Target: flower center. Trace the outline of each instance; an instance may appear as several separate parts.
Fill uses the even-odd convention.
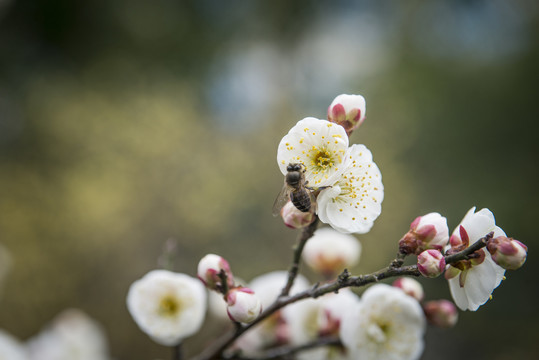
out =
[[[316,154],[312,163],[315,166],[319,168],[325,169],[329,166],[333,166],[332,160],[330,156],[330,153],[326,150],[322,150],[324,151],[320,151]]]
[[[160,300],[158,311],[159,314],[163,316],[173,316],[178,313],[181,307],[181,303],[174,297],[169,295],[164,297]]]

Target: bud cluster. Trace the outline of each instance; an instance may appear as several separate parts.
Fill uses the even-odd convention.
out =
[[[418,255],[425,250],[431,249],[442,250],[446,245],[449,239],[449,233],[447,223],[447,219],[438,213],[430,213],[426,215],[417,217],[411,224],[410,229],[399,242],[399,251],[403,254],[414,254]]]
[[[242,323],[249,323],[255,320],[262,311],[262,305],[260,300],[251,289],[237,285],[235,283],[233,274],[227,261],[220,256],[213,254],[208,254],[201,259],[198,265],[197,276],[204,284],[208,289],[221,293],[227,304],[227,313],[231,320]]]
[[[527,259],[527,246],[523,244],[519,241],[512,238],[508,238],[504,236],[500,236],[488,241],[487,248],[495,263],[507,270],[515,270],[521,267]]]

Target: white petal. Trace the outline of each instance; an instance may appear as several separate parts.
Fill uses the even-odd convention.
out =
[[[460,287],[459,276],[457,276],[448,280],[449,285],[451,294],[454,301],[457,306],[462,310],[469,310],[469,305],[468,298],[464,289]]]
[[[321,120],[310,117],[299,121],[281,141],[278,148],[277,157],[278,164],[280,169],[283,174],[287,173],[287,167],[289,163],[300,163],[306,166],[306,170],[305,177],[310,186],[316,187],[323,186],[332,185],[340,175],[345,152],[348,147],[348,137],[343,127],[325,120]],[[318,166],[319,156],[328,158],[329,164],[322,169]]]
[[[475,311],[482,305],[487,302],[494,289],[499,285],[503,277],[505,270],[494,263],[490,256],[487,256],[482,264],[475,266],[471,269],[469,271],[464,287],[469,303],[468,310]]]
[[[355,144],[346,152],[345,168],[340,178],[332,188],[326,189],[318,195],[318,208],[321,221],[327,223],[337,230],[344,233],[367,233],[371,228],[374,221],[381,213],[381,203],[383,199],[383,186],[379,169],[372,160],[372,154],[365,146]]]

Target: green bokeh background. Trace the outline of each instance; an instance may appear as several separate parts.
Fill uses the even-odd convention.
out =
[[[115,359],[169,359],[170,350],[155,344],[135,326],[126,309],[125,297],[130,284],[156,266],[166,239],[178,241],[175,270],[195,275],[197,261],[207,253],[217,253],[228,259],[237,276],[248,280],[267,271],[287,268],[296,233],[271,216],[271,205],[283,181],[274,159],[279,140],[297,121],[306,116],[324,117],[328,104],[340,93],[359,93],[367,98],[367,121],[350,139],[370,148],[383,175],[385,190],[383,212],[370,233],[359,236],[365,253],[354,274],[379,270],[395,253],[397,241],[415,217],[435,210],[446,216],[452,230],[471,206],[490,208],[504,231],[529,245],[529,260],[521,270],[507,273],[507,279],[494,293],[494,300],[473,313],[461,313],[458,326],[450,330],[428,329],[424,359],[534,359],[539,357],[537,296],[536,223],[537,219],[539,34],[538,7],[534,1],[249,1],[132,1],[0,0],[0,242],[11,254],[11,267],[1,286],[0,326],[23,340],[35,334],[63,308],[78,307],[103,324]],[[200,335],[186,341],[186,351],[193,354],[221,330],[210,319]],[[430,300],[450,296],[444,279],[422,281]],[[312,282],[317,278],[305,269]]]

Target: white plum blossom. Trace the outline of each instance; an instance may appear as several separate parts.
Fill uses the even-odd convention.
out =
[[[341,340],[353,359],[370,360],[410,360],[419,359],[424,348],[423,336],[426,323],[422,308],[416,300],[397,288],[383,284],[376,284],[365,291],[359,305],[353,309],[349,309],[349,315],[343,318],[341,326],[340,336]]]
[[[262,302],[263,308],[268,308],[277,298],[280,294],[287,281],[288,275],[288,271],[273,271],[256,277],[249,282],[248,287],[254,291]],[[298,275],[295,280],[289,294],[294,294],[305,290],[310,287],[308,280],[303,275]]]
[[[392,286],[396,287],[402,290],[406,294],[414,298],[418,301],[422,301],[424,297],[424,291],[422,285],[416,280],[409,277],[400,277],[392,283]]]
[[[349,289],[340,289],[338,294],[333,293],[327,294],[320,298],[316,299],[309,299],[295,303],[283,309],[283,316],[288,326],[289,338],[290,343],[294,345],[301,345],[315,340],[320,336],[327,336],[334,335],[338,336],[342,319],[347,316],[347,313],[359,305],[359,297]],[[334,360],[348,358],[341,348],[328,346],[301,352],[296,357],[301,360],[323,360],[330,359]]]
[[[361,244],[354,236],[347,234],[343,234],[329,227],[324,227],[315,231],[313,235],[306,244],[302,253],[302,257],[306,264],[315,271],[327,275],[328,277],[342,271],[346,268],[354,266],[358,263],[361,252]]]
[[[28,355],[30,360],[103,360],[110,359],[107,341],[102,326],[79,309],[68,309],[59,314],[48,326],[37,335],[29,340],[27,344]]]
[[[328,224],[342,233],[367,233],[373,225],[374,221],[381,213],[381,205],[384,196],[381,172],[373,161],[371,152],[363,145],[353,144],[346,153],[343,172],[336,182],[332,186],[321,191],[317,199],[318,205],[318,215],[321,221]]]
[[[20,341],[10,334],[4,330],[0,329],[0,359],[5,360],[29,360],[24,345]]]
[[[494,262],[491,257],[490,253],[483,248],[476,252],[477,257],[470,260],[462,260],[455,264],[448,265],[446,269],[445,276],[448,280],[451,294],[457,306],[462,310],[468,310],[475,311],[482,305],[488,301],[494,289],[500,284],[504,277],[505,270]],[[494,216],[491,211],[485,208],[476,213],[474,207],[467,212],[460,224],[454,231],[450,239],[451,249],[449,252],[454,252],[461,251],[468,247],[491,232],[493,232],[495,238],[499,236],[505,236],[504,230],[496,226]]]
[[[268,318],[256,325],[236,341],[235,347],[241,349],[243,353],[250,356],[255,355],[261,350],[273,345],[283,344],[288,341],[289,332],[285,321],[280,310]],[[281,292],[287,281],[288,275],[288,271],[274,271],[259,276],[255,278],[248,284],[248,288],[254,291],[260,300],[263,308],[267,308],[277,299]],[[291,295],[307,289],[311,286],[305,277],[298,275],[290,291]]]
[[[167,346],[171,346],[179,344],[181,340],[197,332],[200,328],[204,320],[206,308],[206,290],[199,280],[184,274],[171,272],[166,270],[153,270],[132,284],[127,295],[127,306],[131,315],[141,330],[150,336],[155,342]]]
[[[277,160],[280,169],[284,176],[287,174],[287,166],[291,163],[299,163],[304,165],[306,170],[305,177],[309,187],[319,187],[333,185],[343,171],[342,165],[349,142],[348,137],[343,127],[325,120],[307,117],[297,123],[282,139],[278,147]]]

